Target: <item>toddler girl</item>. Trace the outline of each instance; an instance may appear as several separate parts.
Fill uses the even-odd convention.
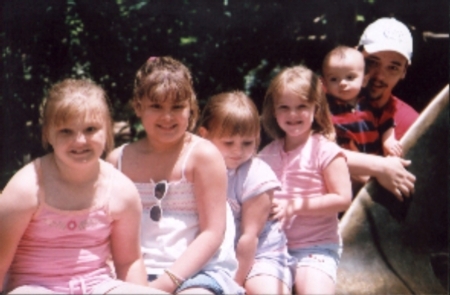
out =
[[[140,193],[143,209],[141,238],[144,261],[151,286],[173,293],[182,294],[229,294],[243,292],[233,279],[237,264],[233,247],[234,235],[234,227],[232,214],[226,200],[226,188],[227,184],[226,167],[220,153],[214,145],[190,132],[195,125],[198,114],[198,109],[190,72],[182,63],[170,57],[150,57],[136,73],[132,103],[136,114],[140,119],[147,135],[140,140],[119,147],[108,157],[111,162],[134,182]]]
[[[317,76],[310,70],[302,66],[296,66],[282,70],[271,82],[264,100],[262,115],[262,121],[265,131],[275,139],[258,154],[275,172],[282,185],[282,191],[274,191],[273,219],[279,219],[283,223],[288,241],[289,253],[298,260],[295,278],[295,290],[297,294],[334,294],[337,267],[340,259],[341,245],[338,229],[337,213],[347,209],[351,201],[351,190],[350,179],[345,157],[341,149],[333,142],[334,130],[322,86]]]
[[[138,193],[132,182],[108,163],[101,160],[101,156],[111,150],[113,145],[112,122],[105,92],[90,80],[79,80],[67,79],[54,85],[47,94],[42,117],[42,143],[50,152],[28,164],[15,174],[5,188],[0,199],[0,286],[4,284],[6,273],[9,268],[9,277],[6,281],[6,291],[18,294],[42,294],[46,293],[67,294],[146,294],[163,292],[146,286],[146,276],[139,246],[139,234],[141,210]]]
[[[203,111],[198,132],[217,146],[221,152],[228,170],[228,199],[235,217],[236,233],[235,246],[239,267],[234,280],[246,288],[246,294],[291,294],[291,290],[293,278],[292,269],[293,264],[287,251],[285,234],[280,230],[280,224],[274,220],[269,220],[273,191],[281,188],[275,175],[268,165],[259,159],[253,157],[258,146],[260,133],[260,124],[258,112],[252,100],[243,93],[239,91],[219,94],[210,98]]]

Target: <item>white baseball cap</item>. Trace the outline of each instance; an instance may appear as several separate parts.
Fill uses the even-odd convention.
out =
[[[367,26],[362,35],[359,42],[359,46],[363,46],[365,51],[370,54],[381,51],[394,51],[399,53],[407,59],[410,65],[411,61],[413,49],[413,45],[412,36],[408,28],[401,22],[393,18],[381,18]]]

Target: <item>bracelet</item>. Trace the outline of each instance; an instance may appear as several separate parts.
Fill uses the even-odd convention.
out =
[[[176,275],[170,271],[166,269],[164,269],[164,271],[169,277],[176,286],[179,287],[184,283],[185,279],[181,278],[181,277]]]

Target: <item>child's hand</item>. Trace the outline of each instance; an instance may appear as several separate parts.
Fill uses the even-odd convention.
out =
[[[279,220],[282,229],[290,227],[294,218],[295,218],[294,205],[294,200],[286,200],[274,199],[272,203],[272,208],[270,216],[272,220]]]
[[[383,148],[385,156],[393,156],[402,157],[403,153],[403,149],[401,143],[398,141],[394,139],[387,139],[383,144]]]

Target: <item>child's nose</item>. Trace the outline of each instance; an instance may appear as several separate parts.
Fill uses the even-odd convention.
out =
[[[76,134],[75,141],[78,143],[84,143],[88,140],[86,140],[86,135],[82,132],[78,132],[80,133]]]
[[[172,117],[172,110],[166,110],[168,111],[164,111],[163,116],[164,119],[171,119]]]
[[[297,116],[298,112],[299,111],[295,108],[292,108],[289,112],[290,115],[293,116]]]
[[[234,155],[238,155],[242,154],[244,150],[243,146],[242,146],[238,144],[237,144],[233,146],[232,150]]]

